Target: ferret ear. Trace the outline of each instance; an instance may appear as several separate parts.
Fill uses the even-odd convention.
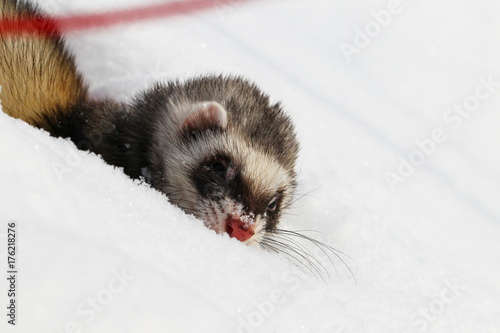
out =
[[[187,116],[182,125],[182,131],[185,133],[189,133],[211,129],[225,129],[227,126],[227,113],[223,106],[216,102],[203,102],[203,103],[192,104],[189,115]]]

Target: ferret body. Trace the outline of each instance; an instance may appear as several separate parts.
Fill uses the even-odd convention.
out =
[[[225,233],[250,245],[262,245],[267,236],[275,230],[283,211],[290,204],[295,185],[296,174],[294,170],[299,148],[291,121],[279,104],[274,104],[253,84],[240,77],[214,76],[197,77],[184,82],[174,81],[158,84],[138,96],[129,105],[110,101],[94,101],[89,98],[82,77],[77,70],[72,56],[66,48],[56,26],[46,34],[26,33],[0,35],[0,79],[2,108],[5,113],[48,131],[54,136],[69,137],[79,149],[89,150],[100,155],[109,164],[120,167],[132,178],[144,177],[156,189],[166,194],[172,203],[204,221],[205,225],[219,233]],[[28,3],[12,0],[0,0],[0,20],[34,18],[46,20],[50,27],[50,20]]]

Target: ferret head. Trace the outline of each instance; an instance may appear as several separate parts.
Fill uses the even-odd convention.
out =
[[[161,179],[152,180],[152,185],[167,194],[172,203],[202,220],[207,227],[220,234],[225,233],[249,245],[258,245],[260,240],[275,229],[285,208],[290,204],[295,185],[296,175],[294,169],[298,148],[290,120],[282,111],[278,104],[270,105],[267,98],[259,93],[253,98],[230,98],[251,93],[255,87],[247,84],[244,91],[231,90],[225,99],[196,101],[186,98],[170,100],[165,113],[156,131],[156,141],[161,143],[162,149],[154,151],[155,164],[162,167],[155,173],[162,175]]]

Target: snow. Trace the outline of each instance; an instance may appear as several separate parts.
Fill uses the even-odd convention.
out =
[[[500,332],[500,175],[500,127],[500,77],[500,5],[494,1],[374,1],[280,0],[245,2],[222,1],[215,9],[190,15],[71,34],[67,38],[94,96],[127,100],[156,80],[222,72],[243,75],[256,82],[275,99],[282,101],[297,126],[301,144],[298,193],[305,194],[281,223],[291,230],[318,230],[305,233],[333,246],[351,257],[341,256],[355,276],[357,283],[339,259],[331,256],[339,275],[323,253],[309,246],[328,271],[323,280],[289,262],[284,255],[270,254],[245,246],[227,236],[219,236],[173,206],[162,195],[103,162],[98,156],[77,150],[74,145],[0,113],[0,229],[0,258],[6,258],[7,222],[16,221],[18,242],[18,319],[14,329],[2,314],[1,332],[479,332]],[[140,5],[141,1],[53,1],[41,2],[41,6],[58,15]],[[367,28],[374,29],[348,61],[340,46],[364,40],[356,32]],[[7,280],[2,278],[1,297],[5,314]],[[375,17],[386,20],[377,31]],[[388,173],[400,181],[388,184]]]

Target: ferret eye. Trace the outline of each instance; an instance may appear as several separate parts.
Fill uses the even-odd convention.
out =
[[[269,212],[275,212],[277,208],[277,202],[278,202],[277,198],[274,198],[270,203],[267,208]]]
[[[226,178],[226,174],[227,170],[225,165],[223,163],[216,161],[218,162],[214,162],[211,167],[213,173],[218,176],[224,179]]]

